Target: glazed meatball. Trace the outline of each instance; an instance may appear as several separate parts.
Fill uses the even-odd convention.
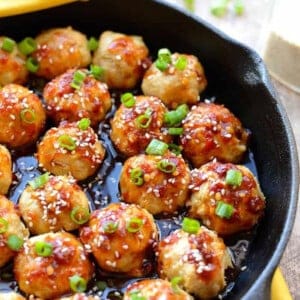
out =
[[[46,117],[44,109],[40,100],[33,92],[22,86],[14,84],[9,84],[0,89],[0,142],[14,148],[19,147],[33,143],[38,137],[44,127]]]
[[[7,193],[12,182],[12,164],[11,157],[10,153],[5,146],[1,145],[0,146],[0,194],[5,194]]]
[[[37,46],[37,50],[32,53],[32,57],[39,63],[39,68],[36,74],[50,80],[72,68],[76,68],[85,67],[91,63],[91,55],[88,46],[88,42],[86,36],[80,32],[72,29],[70,26],[65,28],[56,28],[45,31],[36,37]]]
[[[27,69],[25,65],[26,61],[26,57],[19,51],[17,45],[15,44],[11,52],[2,49],[3,43],[7,38],[2,36],[0,39],[0,87],[11,83],[22,84],[27,81],[28,73]]]
[[[179,208],[183,207],[189,195],[190,172],[188,167],[181,156],[177,156],[173,153],[168,151],[167,153],[162,156],[146,155],[143,154],[129,158],[124,164],[120,177],[120,189],[122,198],[125,202],[137,204],[146,209],[152,214],[169,213],[175,213]]]
[[[87,226],[81,228],[80,235],[82,242],[86,245],[87,249],[91,251],[100,267],[107,272],[120,273],[127,276],[143,276],[150,272],[152,268],[152,262],[149,260],[152,250],[153,245],[157,242],[157,229],[153,217],[145,210],[135,205],[128,205],[124,203],[113,203],[103,209],[94,211]]]
[[[92,277],[93,271],[93,267],[86,254],[83,245],[71,234],[64,232],[58,232],[56,233],[48,233],[30,238],[24,245],[23,250],[18,253],[14,261],[14,275],[21,291],[27,294],[32,294],[43,299],[52,299],[71,291],[71,283],[73,276],[78,276],[86,282]]]
[[[29,232],[21,221],[20,216],[18,211],[15,207],[13,202],[9,200],[5,197],[0,195],[0,267],[4,266],[16,253],[19,247],[15,248],[10,246],[9,242],[11,239],[20,241],[20,245],[29,235]]]
[[[83,118],[89,118],[92,126],[95,126],[104,119],[106,112],[111,108],[111,101],[109,92],[106,84],[97,80],[84,69],[79,70],[71,69],[54,79],[45,86],[43,95],[46,105],[47,115],[54,120],[57,125],[63,120],[67,120],[69,122],[77,121]],[[78,89],[71,87],[75,72],[80,72],[86,76]]]
[[[247,167],[239,165],[235,165],[230,163],[225,164],[217,162],[211,162],[204,165],[201,168],[192,170],[192,194],[189,203],[189,214],[195,218],[199,218],[208,227],[214,230],[219,234],[226,235],[249,229],[254,226],[262,215],[265,207],[265,198],[255,177]]]
[[[41,167],[50,172],[56,175],[66,175],[71,174],[76,180],[82,180],[94,174],[102,162],[105,154],[105,150],[92,128],[88,127],[84,129],[79,128],[80,123],[81,122],[67,123],[63,123],[58,127],[54,127],[47,131],[42,140],[38,145],[37,154],[37,158]]]
[[[177,286],[172,286],[170,282],[160,279],[147,279],[132,283],[126,289],[123,300],[131,300],[133,295],[140,297],[135,299],[141,299],[154,300],[158,299],[171,300],[191,300],[194,298],[188,294],[181,289]]]
[[[58,298],[61,300],[100,300],[100,297],[96,296],[86,295],[83,293],[79,293],[72,295],[73,296]]]
[[[222,239],[217,236],[215,232],[209,230],[202,225],[196,233],[191,234],[179,229],[173,232],[159,243],[158,252],[158,258],[159,276],[166,279],[170,280],[175,277],[180,277],[180,286],[189,293],[193,294],[201,299],[205,299],[215,297],[225,286],[224,270],[232,264],[226,247]]]
[[[25,298],[19,294],[16,293],[11,291],[0,291],[0,300],[25,300]]]
[[[144,72],[148,65],[148,50],[141,36],[130,36],[120,33],[105,31],[100,35],[98,49],[95,51],[93,59],[93,64],[101,66],[104,70],[103,77],[104,82],[106,82],[110,88],[127,89],[135,87],[142,77]]]
[[[112,128],[110,136],[117,149],[125,156],[131,156],[136,155],[144,151],[147,146],[152,139],[158,139],[167,143],[171,142],[172,139],[164,125],[164,114],[168,111],[164,105],[157,97],[134,96],[135,104],[131,107],[126,107],[123,103],[116,112],[113,119],[111,121],[111,128]]]
[[[142,90],[145,95],[150,95],[159,97],[168,107],[173,108],[177,107],[180,104],[194,104],[198,102],[200,98],[199,94],[205,89],[207,83],[203,68],[200,62],[195,56],[176,53],[171,55],[171,62],[165,71],[158,69],[155,61],[152,65],[145,73],[142,84]],[[186,61],[186,65],[183,70],[176,67],[178,59]]]
[[[71,231],[79,228],[80,225],[88,221],[89,217],[89,203],[87,197],[73,177],[61,176],[51,176],[46,173],[30,182],[21,195],[19,202],[19,206],[22,217],[32,234],[40,234],[52,231],[57,231],[62,230]],[[46,183],[41,186],[35,186],[36,182],[42,177],[45,178]]]
[[[216,158],[220,161],[236,163],[240,161],[247,148],[248,132],[242,127],[241,123],[228,109],[221,105],[210,103],[201,103],[198,105],[193,107],[183,122],[183,133],[180,137],[181,144],[185,155],[188,159],[190,159],[194,166],[197,167]]]

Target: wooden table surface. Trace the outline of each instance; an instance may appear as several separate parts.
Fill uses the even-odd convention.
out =
[[[232,10],[222,18],[218,18],[210,14],[210,7],[213,0],[195,0],[195,14],[204,19],[236,39],[246,44],[260,53],[266,38],[266,34],[273,6],[274,0],[244,0],[245,6],[245,13],[241,16],[235,16]],[[280,263],[280,267],[288,284],[293,299],[300,300],[300,205],[298,205],[297,213],[295,223],[290,240],[285,251]],[[295,135],[298,151],[300,154],[300,95],[287,88],[273,78],[274,84],[278,92],[280,98],[287,112]],[[183,0],[164,0],[179,6],[184,6]],[[300,17],[299,24],[298,28],[300,28]]]

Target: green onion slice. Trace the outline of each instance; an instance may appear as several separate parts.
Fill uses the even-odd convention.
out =
[[[15,42],[13,39],[7,37],[6,36],[3,40],[1,48],[3,50],[10,53],[12,52],[16,43]]]
[[[18,47],[21,53],[27,56],[28,55],[35,51],[37,49],[37,45],[36,41],[33,38],[29,37],[25,37],[18,45]]]
[[[76,70],[73,76],[73,79],[70,85],[72,88],[76,89],[80,89],[80,87],[81,87],[83,83],[85,78],[86,78],[87,74],[81,70]]]
[[[182,104],[177,107],[176,110],[173,110],[168,112],[164,114],[164,122],[168,127],[172,127],[177,125],[181,123],[181,122],[187,115],[189,111],[189,109],[187,105],[186,104]]]
[[[167,159],[164,159],[160,160],[157,164],[157,168],[163,172],[166,173],[173,173],[176,169],[176,164],[172,162]]]
[[[147,298],[143,296],[142,295],[140,290],[136,290],[132,291],[130,293],[129,292],[130,300],[147,300]]]
[[[163,61],[167,63],[168,64],[170,64],[172,62],[171,57],[171,53],[169,49],[165,48],[162,48],[158,50],[158,59]]]
[[[64,135],[59,136],[58,141],[60,147],[66,149],[70,151],[72,151],[76,149],[76,143],[74,139],[70,136],[66,134],[62,134]]]
[[[88,118],[82,118],[78,123],[78,128],[82,130],[87,130],[91,123],[90,119]]]
[[[133,94],[128,92],[129,93],[126,93],[122,94],[121,98],[121,102],[125,107],[130,108],[134,106],[136,101],[135,102],[135,98]]]
[[[139,128],[144,128],[142,129],[148,128],[151,123],[152,117],[151,118],[152,111],[149,107],[145,112],[144,114],[138,116],[135,120],[136,126]]]
[[[145,151],[147,154],[152,155],[162,155],[166,152],[168,148],[168,144],[165,143],[161,141],[156,139],[152,139],[150,143],[148,145]]]
[[[8,230],[9,224],[9,222],[5,219],[1,217],[0,218],[0,234],[4,233]]]
[[[45,185],[49,180],[49,173],[47,173],[49,172],[45,173],[39,176],[28,182],[29,184],[34,190],[39,188]]]
[[[242,0],[235,0],[234,2],[234,6],[233,4],[235,14],[239,16],[243,14],[244,12],[245,7],[244,6],[244,1]]]
[[[133,183],[138,186],[141,186],[144,182],[143,176],[144,174],[142,170],[143,169],[137,168],[135,168],[130,171],[130,178]]]
[[[20,250],[23,245],[24,242],[23,239],[19,238],[17,235],[13,234],[9,236],[7,241],[7,245],[11,250],[16,251]]]
[[[36,119],[36,114],[34,110],[27,108],[21,110],[20,115],[21,120],[25,123],[30,124],[34,123]]]
[[[177,294],[177,292],[178,294],[181,290],[179,286],[179,283],[182,282],[183,278],[179,276],[175,276],[177,277],[173,277],[171,280],[171,285],[173,292]]]
[[[25,65],[28,71],[32,73],[36,73],[38,71],[39,67],[39,63],[36,59],[32,57],[28,57],[26,61]]]
[[[179,57],[176,61],[174,65],[176,69],[182,71],[187,67],[188,61],[186,57],[184,56],[179,56]]]
[[[195,0],[184,0],[184,2],[185,8],[191,12],[194,12],[195,10]]]
[[[70,287],[73,292],[77,292],[80,293],[85,291],[87,287],[87,281],[85,279],[78,275],[74,275],[68,279],[70,280],[69,281]]]
[[[167,69],[169,65],[166,61],[159,59],[158,58],[155,62],[155,65],[157,68],[158,69],[162,72],[166,70],[167,70]]]
[[[90,51],[95,51],[98,47],[98,40],[94,37],[92,35],[88,41],[88,47]]]
[[[47,242],[41,241],[37,241],[35,244],[35,251],[38,256],[46,257],[50,256],[53,252],[53,248],[52,244]]]
[[[143,225],[143,220],[139,218],[135,217],[131,218],[128,222],[126,227],[127,231],[131,233],[135,233],[139,231]]]
[[[106,282],[104,281],[98,281],[97,280],[96,285],[99,291],[104,291],[107,287],[108,286]]]
[[[177,155],[177,156],[181,154],[182,150],[182,147],[173,143],[169,143],[171,144],[168,144],[168,149],[172,152]]]
[[[242,182],[243,178],[241,171],[233,169],[231,169],[227,171],[225,181],[226,184],[234,186],[240,186]]]
[[[215,214],[220,217],[223,218],[230,219],[234,211],[234,207],[230,204],[226,203],[222,201],[218,201],[217,206],[215,210]]]
[[[201,226],[200,222],[198,220],[186,217],[183,219],[182,226],[182,230],[188,233],[194,234],[198,232]]]
[[[227,13],[228,9],[228,4],[229,0],[214,0],[214,1],[210,9],[211,13],[212,14],[217,17],[222,17]]]
[[[168,133],[171,135],[181,135],[183,133],[183,129],[182,127],[176,128],[178,127],[172,127],[168,129]]]
[[[104,70],[101,66],[95,65],[90,65],[90,72],[93,76],[95,79],[100,80],[104,72]]]
[[[90,216],[90,213],[88,209],[83,207],[75,206],[77,207],[73,208],[70,214],[70,217],[73,222],[80,225],[85,223],[89,220]]]
[[[102,227],[104,232],[110,234],[116,232],[118,230],[119,222],[109,221],[108,221],[104,223]]]

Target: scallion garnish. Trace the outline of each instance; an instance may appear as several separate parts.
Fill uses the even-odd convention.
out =
[[[78,128],[82,130],[87,130],[89,127],[91,123],[90,119],[88,118],[82,118],[78,123]]]
[[[155,63],[156,67],[161,71],[163,72],[164,71],[168,68],[169,64],[171,64],[172,60],[171,59],[171,54],[170,50],[166,48],[163,48],[158,51],[158,58]]]
[[[231,169],[227,171],[225,181],[226,184],[234,186],[240,186],[242,182],[243,178],[241,171],[233,169]]]
[[[32,73],[36,73],[38,71],[39,67],[39,63],[36,59],[32,57],[28,57],[25,64],[28,71]]]
[[[12,52],[16,43],[13,39],[7,37],[6,36],[3,40],[1,48],[3,50],[10,53]]]
[[[99,291],[104,291],[107,287],[108,286],[106,282],[104,281],[98,281],[97,280],[96,285]]]
[[[29,37],[25,37],[18,45],[18,47],[21,53],[27,56],[28,55],[35,51],[37,49],[37,45],[36,41],[33,38]]]
[[[183,278],[179,276],[175,276],[177,277],[173,277],[171,280],[171,285],[173,292],[177,294],[177,292],[178,294],[181,290],[179,286],[179,283],[182,282]]]
[[[143,176],[144,174],[142,170],[143,169],[137,168],[135,168],[130,171],[130,178],[133,183],[138,186],[141,186],[144,182]]]
[[[182,150],[182,147],[173,143],[169,143],[171,144],[168,144],[168,149],[176,155],[177,155],[177,156],[181,154]]]
[[[172,162],[167,159],[164,159],[160,160],[157,164],[157,168],[163,172],[166,173],[173,173],[176,169],[176,164]]]
[[[244,12],[245,7],[244,6],[244,1],[242,0],[235,0],[233,6],[235,14],[239,16],[243,14]]]
[[[38,256],[46,257],[50,256],[53,252],[53,248],[52,244],[47,242],[41,241],[37,241],[35,244],[35,251]]]
[[[198,220],[186,217],[183,219],[182,226],[182,230],[188,233],[194,234],[198,232],[201,226],[200,222]]]
[[[66,134],[62,134],[64,135],[59,136],[58,141],[60,147],[66,149],[70,151],[72,151],[76,149],[76,141],[70,136]]]
[[[168,148],[168,144],[165,143],[161,141],[156,139],[152,139],[150,143],[148,145],[145,151],[147,154],[152,155],[162,155],[166,152]]]
[[[178,127],[170,127],[172,128],[168,128],[168,133],[171,135],[181,135],[183,133],[183,129],[182,127],[176,128]]]
[[[87,74],[81,70],[76,70],[74,73],[72,82],[71,82],[70,86],[75,89],[80,89],[80,88],[84,82],[85,78],[86,78]]]
[[[128,221],[126,226],[126,230],[131,233],[135,233],[139,231],[143,225],[143,220],[139,218],[135,217],[132,218]]]
[[[104,72],[104,70],[101,66],[95,65],[90,65],[90,72],[93,76],[95,79],[100,80]]]
[[[119,222],[112,221],[108,221],[104,223],[102,227],[104,232],[110,234],[111,234],[117,231],[118,230]]]
[[[135,102],[135,98],[133,94],[128,92],[129,93],[126,93],[122,94],[121,99],[120,97],[121,102],[125,107],[130,108],[134,106],[136,101]]]
[[[132,291],[130,293],[129,292],[130,300],[147,300],[147,298],[143,296],[142,295],[140,290],[136,290]]]
[[[195,8],[195,0],[184,0],[184,2],[186,9],[187,9],[191,12],[194,12]]]
[[[4,233],[8,230],[9,224],[9,222],[5,219],[1,217],[0,218],[0,234]]]
[[[176,110],[173,110],[168,112],[164,114],[164,123],[169,127],[178,126],[176,125],[180,124],[183,119],[187,116],[189,109],[187,105],[186,104],[182,104],[177,107]]]
[[[16,251],[20,250],[23,245],[24,241],[21,238],[14,234],[13,234],[9,236],[7,241],[7,245],[11,250]]]
[[[168,68],[169,64],[166,62],[162,60],[158,59],[155,61],[155,66],[161,71],[163,72],[164,71]]]
[[[152,117],[151,118],[152,110],[148,108],[145,112],[144,114],[140,115],[135,119],[135,123],[138,128],[142,128],[144,129],[149,127],[151,123]]]
[[[94,37],[92,35],[88,41],[88,47],[90,51],[95,51],[98,47],[98,40]]]
[[[179,57],[176,61],[174,65],[176,69],[182,71],[187,67],[188,61],[186,57],[184,56],[179,56]]]
[[[228,8],[228,4],[229,0],[214,0],[212,5],[210,9],[211,12],[214,16],[219,17],[223,17],[227,12]]]
[[[85,279],[78,275],[74,275],[68,279],[70,280],[69,281],[70,287],[73,292],[76,292],[81,293],[85,291],[87,287],[87,281]]]
[[[49,180],[49,173],[47,173],[49,172],[45,173],[39,176],[28,182],[29,184],[34,190],[39,188],[45,185]]]
[[[89,210],[86,208],[81,207],[77,206],[75,208],[74,207],[70,213],[70,217],[73,222],[77,224],[81,225],[85,223],[89,220],[90,214]]]
[[[22,121],[28,124],[30,124],[34,123],[36,119],[36,115],[35,111],[29,108],[24,108],[26,109],[22,109],[20,113],[20,117]]]
[[[215,214],[220,217],[223,218],[230,219],[234,211],[234,207],[230,204],[226,203],[222,201],[218,201],[217,206],[215,210]]]

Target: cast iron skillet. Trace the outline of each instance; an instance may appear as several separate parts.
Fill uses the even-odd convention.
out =
[[[204,65],[209,83],[206,95],[216,95],[219,103],[223,103],[240,118],[245,127],[251,129],[252,133],[251,148],[254,154],[259,176],[259,180],[267,200],[266,214],[259,226],[254,240],[251,245],[246,262],[247,269],[240,274],[229,298],[234,299],[269,299],[270,294],[269,290],[272,274],[280,259],[289,238],[295,216],[298,191],[298,163],[295,143],[290,125],[286,114],[282,106],[279,102],[264,65],[260,57],[250,49],[236,42],[203,21],[159,1],[141,0],[91,0],[87,2],[79,2],[39,12],[18,16],[0,19],[0,33],[19,39],[25,36],[33,36],[45,28],[71,25],[75,28],[89,35],[98,35],[101,31],[108,29],[128,33],[142,35],[146,43],[152,50],[167,46],[174,51],[191,53],[197,56]]]

